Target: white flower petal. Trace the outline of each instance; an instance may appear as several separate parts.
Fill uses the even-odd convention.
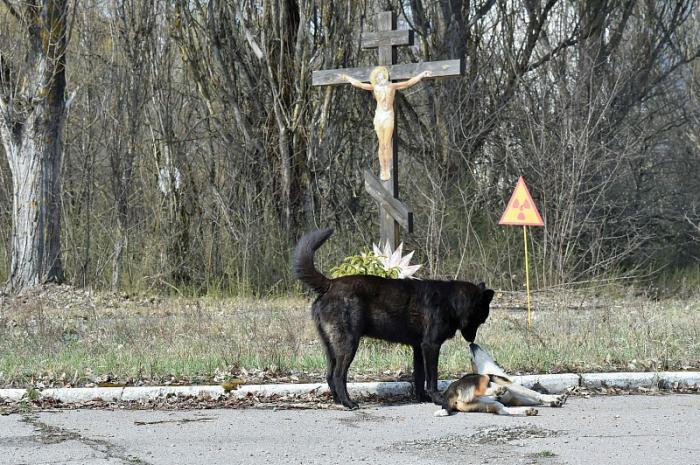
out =
[[[392,256],[392,251],[388,240],[385,245],[384,251],[383,254],[384,257],[389,258]]]
[[[401,260],[402,244],[391,254],[389,262],[391,267],[399,266]]]
[[[403,244],[402,242],[393,252],[388,242],[387,242],[382,249],[381,245],[372,244],[373,255],[377,257],[387,271],[388,270],[394,268],[399,269],[399,278],[411,278],[423,265],[409,265],[410,261],[415,253],[414,251],[409,252],[406,256],[403,256]],[[361,255],[365,255],[363,252]]]
[[[411,251],[410,253],[405,256],[401,258],[399,265],[401,267],[406,267],[408,266],[413,255],[415,251]]]
[[[412,278],[412,276],[423,266],[419,264],[418,265],[414,265],[403,267],[401,268],[399,276],[401,278]]]

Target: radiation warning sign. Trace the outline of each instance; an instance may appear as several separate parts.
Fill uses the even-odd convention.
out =
[[[514,191],[502,216],[499,222],[500,225],[531,226],[544,226],[542,219],[533,201],[528,189],[522,176],[521,176],[518,181]]]

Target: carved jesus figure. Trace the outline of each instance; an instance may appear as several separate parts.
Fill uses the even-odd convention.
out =
[[[372,91],[377,104],[374,120],[374,126],[378,139],[378,153],[380,164],[380,180],[389,180],[391,176],[391,163],[393,156],[392,138],[394,130],[395,119],[393,106],[396,90],[409,88],[423,79],[432,75],[431,71],[425,71],[408,80],[394,83],[389,80],[389,73],[387,67],[379,66],[373,69],[370,75],[370,84],[364,83],[345,74],[340,74],[339,78],[358,88]]]

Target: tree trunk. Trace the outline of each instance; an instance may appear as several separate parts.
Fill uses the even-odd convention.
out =
[[[118,206],[116,238],[114,243],[112,264],[111,287],[112,291],[119,291],[121,280],[121,269],[124,252],[127,250],[128,244],[128,204],[124,201],[118,201]]]
[[[61,194],[60,169],[62,152],[61,131],[63,120],[63,111],[48,105],[41,105],[35,112],[31,122],[25,126],[23,139],[14,152],[17,156],[10,160],[13,178],[13,229],[11,242],[12,252],[12,259],[9,287],[10,291],[19,291],[47,282],[62,282],[64,278],[60,254],[61,245],[60,241],[61,217],[60,198]],[[58,99],[63,106],[63,95]]]
[[[271,32],[265,45],[268,83],[273,95],[272,105],[277,131],[277,152],[279,156],[279,201],[277,206],[281,229],[285,232],[287,241],[291,245],[296,241],[303,221],[302,201],[304,196],[301,174],[307,147],[307,138],[301,134],[307,115],[306,110],[299,104],[305,100],[305,91],[309,84],[305,82],[305,67],[300,63],[307,52],[305,46],[306,37],[300,25],[304,23],[305,14],[296,0],[270,0],[265,3],[264,16],[267,27]]]
[[[13,207],[12,211],[13,225],[11,244],[12,253],[10,279],[8,285],[10,291],[17,292],[47,282],[62,282],[64,278],[60,254],[61,245],[60,240],[61,220],[60,197],[61,193],[60,170],[62,150],[61,137],[61,129],[63,121],[63,84],[56,102],[39,104],[24,126],[21,140],[5,143],[13,178]]]
[[[46,0],[34,8],[29,6],[25,17],[16,13],[18,20],[25,25],[30,46],[26,59],[17,69],[27,69],[15,82],[19,92],[0,94],[0,109],[2,113],[0,120],[0,131],[12,174],[13,190],[11,253],[11,270],[7,287],[10,292],[18,292],[48,282],[62,282],[64,278],[61,256],[61,190],[60,173],[62,150],[62,132],[65,115],[65,57],[67,1]],[[5,72],[17,64],[6,59],[1,61]]]

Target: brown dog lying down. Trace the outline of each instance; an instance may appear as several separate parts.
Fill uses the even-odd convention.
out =
[[[469,374],[452,383],[445,392],[442,409],[435,412],[435,416],[448,416],[457,411],[464,412],[476,412],[493,413],[502,415],[530,416],[539,414],[537,410],[531,406],[547,405],[553,407],[561,407],[565,402],[568,395],[546,395],[517,384],[494,362],[487,352],[474,343],[470,343],[470,348],[472,356],[472,370],[475,374]]]

